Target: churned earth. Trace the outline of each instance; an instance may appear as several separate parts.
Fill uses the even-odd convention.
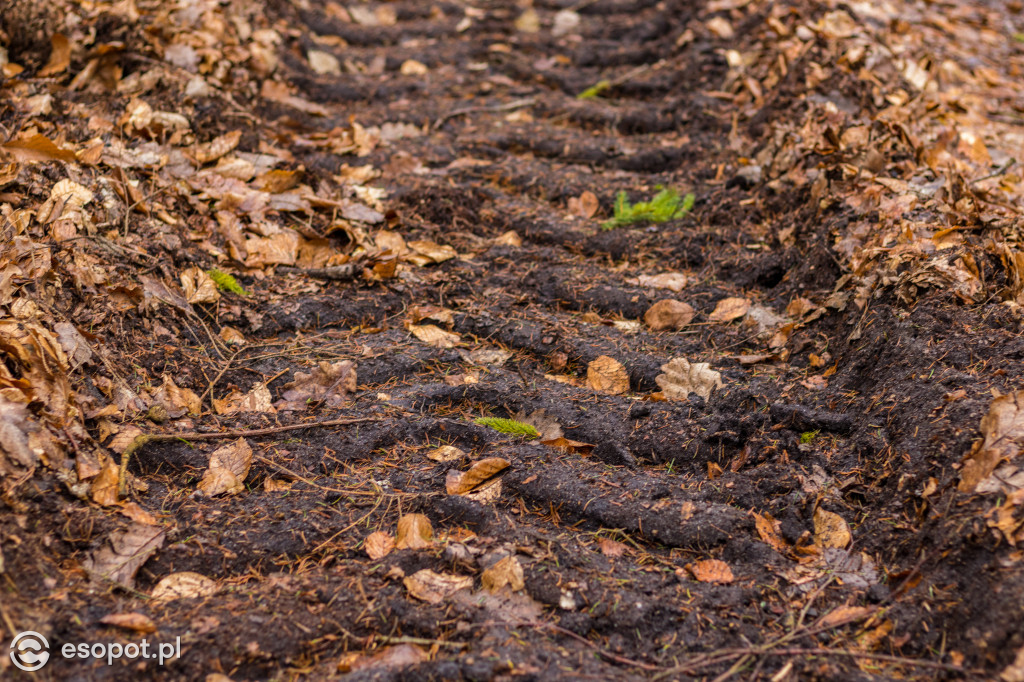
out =
[[[0,0],[7,53],[0,102],[0,213],[3,217],[0,426],[0,619],[6,638],[28,629],[48,637],[55,658],[39,675],[53,679],[359,680],[624,679],[791,680],[1024,679],[1024,515],[1017,457],[1024,434],[1021,198],[1023,19],[1019,3],[880,3],[638,0],[342,3],[302,0],[60,3],[59,10]],[[181,641],[181,658],[170,662],[62,660],[55,653],[64,643],[139,641]],[[665,188],[694,196],[691,211],[605,230],[619,193],[644,202]],[[476,423],[487,416],[529,422],[539,438]],[[2,676],[28,679],[3,658]]]

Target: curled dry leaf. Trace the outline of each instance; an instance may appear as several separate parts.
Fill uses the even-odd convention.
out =
[[[236,441],[217,449],[211,454],[209,467],[198,485],[199,489],[209,496],[214,496],[222,493],[235,494],[245,491],[244,481],[249,471],[253,457],[251,448],[242,437]]]
[[[485,484],[498,474],[502,472],[510,466],[509,461],[499,457],[492,457],[479,460],[472,465],[469,470],[463,473],[456,479],[452,479],[448,488],[448,493],[454,495],[463,495],[472,492]]]
[[[75,153],[71,150],[59,147],[48,138],[40,134],[36,134],[28,137],[11,140],[0,146],[0,151],[5,151],[19,161],[26,163],[52,161],[57,160],[67,162],[73,162],[77,160]]]
[[[396,646],[386,647],[370,656],[356,652],[352,652],[341,659],[337,666],[337,672],[344,673],[358,671],[364,671],[369,674],[373,671],[381,672],[391,670],[400,670],[429,660],[428,654],[418,647],[411,644],[400,644]]]
[[[416,338],[430,346],[441,348],[451,348],[458,344],[460,340],[459,334],[448,332],[434,325],[416,325],[408,325],[408,329]]]
[[[960,474],[960,480],[958,487],[961,492],[972,492],[983,482],[991,476],[1001,462],[1016,456],[1024,443],[1024,390],[994,398],[987,413],[981,420],[980,429],[984,439],[975,443],[967,456]]]
[[[102,506],[111,506],[119,503],[118,485],[119,481],[119,467],[108,457],[104,455],[102,459],[100,472],[91,480],[89,488],[89,495],[92,500]]]
[[[481,583],[483,588],[493,593],[507,586],[514,592],[520,590],[525,587],[523,566],[513,554],[496,562],[481,574]]]
[[[661,367],[664,374],[657,375],[656,382],[668,400],[686,400],[690,393],[695,393],[708,401],[713,390],[724,386],[720,373],[710,369],[709,363],[691,363],[683,358],[675,358]]]
[[[165,576],[154,587],[150,597],[157,602],[164,602],[187,598],[202,598],[211,596],[217,592],[218,586],[215,581],[201,574],[193,572],[178,572]]]
[[[185,296],[189,303],[216,303],[220,298],[220,292],[214,280],[204,271],[196,266],[181,272],[180,279]]]
[[[625,367],[612,357],[602,355],[596,358],[588,364],[587,375],[587,381],[590,387],[596,390],[616,395],[625,393],[630,389],[629,376]]]
[[[709,315],[709,321],[726,323],[742,317],[746,315],[750,308],[751,304],[750,300],[745,298],[731,297],[720,300],[717,304],[713,312]]]
[[[492,243],[495,245],[500,245],[512,247],[522,247],[522,240],[516,231],[510,230],[495,238]]]
[[[418,549],[429,547],[433,544],[433,530],[429,518],[422,514],[414,513],[404,515],[399,519],[397,527],[397,537],[395,545],[395,549]]]
[[[417,265],[424,265],[440,263],[456,257],[457,253],[453,247],[446,245],[440,245],[433,241],[421,240],[417,241],[408,242],[408,247],[415,253],[406,257],[405,259]]]
[[[439,603],[459,590],[471,589],[473,584],[473,578],[444,574],[439,574],[428,569],[424,569],[404,578],[403,583],[412,597],[433,604]]]
[[[217,160],[223,157],[234,150],[238,146],[242,133],[239,129],[214,138],[211,142],[198,145],[193,152],[194,157],[197,163],[201,165]]]
[[[202,408],[199,396],[190,389],[178,387],[169,373],[163,375],[163,383],[153,395],[155,401],[165,407],[170,418],[178,418],[187,413],[198,415]]]
[[[755,523],[755,527],[759,537],[767,544],[781,554],[785,555],[789,553],[789,545],[782,537],[778,528],[778,522],[769,514],[762,515],[756,512],[753,512]]]
[[[671,299],[664,299],[653,304],[644,315],[644,323],[654,331],[677,330],[681,329],[691,322],[695,314],[695,310],[689,304]]]
[[[686,566],[691,575],[699,582],[722,584],[728,584],[734,581],[734,576],[732,571],[728,564],[720,560],[714,559],[708,559],[695,562]]]
[[[822,548],[831,548],[844,549],[851,543],[852,537],[848,525],[842,517],[835,513],[819,508],[814,511],[815,542]]]
[[[119,613],[117,614],[109,614],[100,619],[101,624],[108,625],[128,630],[142,634],[147,634],[155,632],[157,628],[153,620],[144,614],[138,613]]]
[[[377,531],[368,535],[364,541],[364,549],[369,558],[376,561],[388,555],[396,546],[395,540],[389,533],[381,531]]]
[[[51,37],[51,51],[48,61],[37,74],[39,77],[46,78],[62,73],[69,67],[70,63],[72,45],[68,38],[61,33],[54,33]]]

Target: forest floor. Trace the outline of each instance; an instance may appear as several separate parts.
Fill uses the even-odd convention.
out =
[[[1020,3],[637,0],[347,3],[298,0],[32,2],[0,0],[0,354],[0,677],[29,680],[6,654],[14,634],[30,629],[49,639],[51,658],[40,679],[271,680],[613,680],[1024,679],[1024,476],[1018,469],[1024,436],[1024,256],[1019,205],[1024,192],[1024,17]],[[174,661],[64,659],[64,644],[142,640],[181,643]],[[614,220],[659,194],[651,219]]]

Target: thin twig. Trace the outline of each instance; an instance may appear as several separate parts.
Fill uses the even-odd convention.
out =
[[[246,430],[233,430],[209,433],[187,432],[164,434],[142,434],[136,437],[127,447],[122,454],[119,472],[119,494],[125,497],[127,490],[127,466],[131,456],[151,442],[165,442],[178,440],[187,441],[196,441],[263,436],[296,430],[355,424],[378,421],[378,417],[347,418]]]

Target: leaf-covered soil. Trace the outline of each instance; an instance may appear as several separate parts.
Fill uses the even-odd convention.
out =
[[[0,210],[5,231],[0,273],[0,628],[42,632],[52,644],[182,639],[179,661],[53,661],[39,674],[54,679],[717,679],[1024,679],[1022,481],[1015,462],[1024,439],[1021,198],[1020,6],[1013,3],[642,1],[438,3],[205,2],[30,3],[0,0],[6,60],[0,98]],[[664,187],[696,196],[691,212],[664,222],[604,228],[620,191],[636,204]],[[475,423],[484,416],[528,421],[541,433],[534,439]],[[3,657],[0,676],[25,677]]]

